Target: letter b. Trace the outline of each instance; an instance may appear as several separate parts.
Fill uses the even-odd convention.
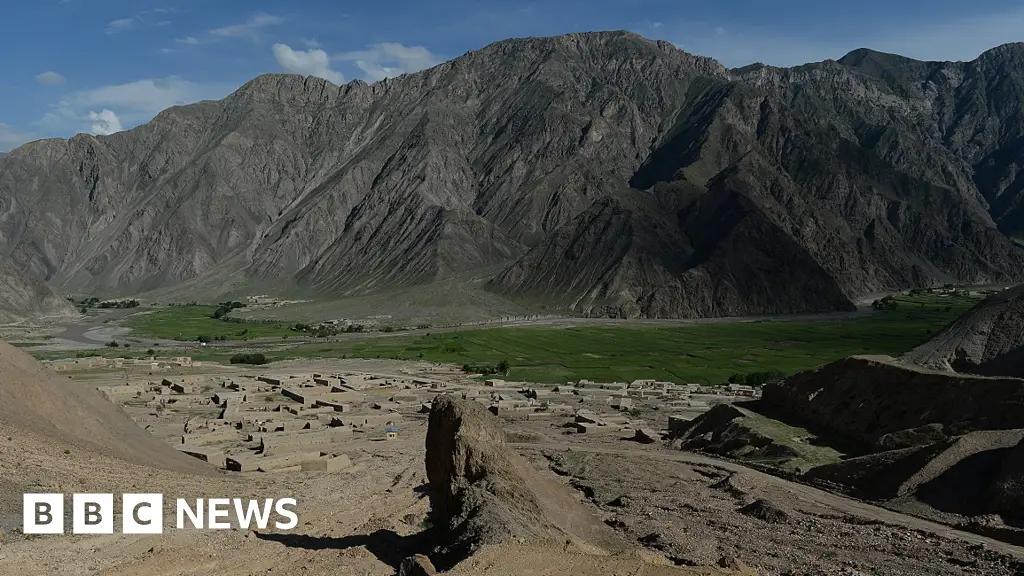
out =
[[[64,534],[64,499],[63,494],[23,494],[23,525],[22,530],[24,534]]]
[[[114,494],[74,494],[72,506],[72,521],[74,534],[113,534]]]

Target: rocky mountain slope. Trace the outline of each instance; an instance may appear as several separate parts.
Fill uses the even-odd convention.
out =
[[[47,318],[53,320],[68,319],[76,316],[75,310],[67,300],[59,295],[43,280],[28,277],[9,257],[0,254],[0,324],[9,324],[31,319]]]
[[[1024,284],[990,297],[946,328],[935,337],[904,356],[904,361],[942,370],[952,370],[994,376],[1011,376],[1024,378]]]
[[[222,101],[168,109],[144,126],[109,136],[33,142],[0,159],[0,247],[31,276],[64,290],[109,294],[145,291],[185,284],[221,294],[255,282],[339,297],[429,282],[484,267],[505,266],[488,286],[495,292],[585,314],[628,316],[700,316],[849,309],[855,295],[938,282],[1024,280],[1024,252],[1011,239],[1024,237],[1024,137],[1024,45],[1001,46],[968,63],[927,63],[861,50],[840,59],[788,69],[754,66],[735,70],[627,32],[609,32],[502,41],[423,72],[368,85],[357,81],[339,87],[319,79],[285,75],[259,76]]]

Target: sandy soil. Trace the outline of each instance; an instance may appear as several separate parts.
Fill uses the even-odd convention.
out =
[[[75,437],[94,428],[80,428],[67,407],[48,408],[17,391],[29,380],[53,378],[72,399],[71,386],[88,389],[96,385],[34,371],[19,351],[1,351],[0,389],[8,396],[8,409],[0,415],[0,493],[10,501],[23,491],[114,492],[154,491],[177,497],[214,496],[272,498],[296,496],[301,526],[289,532],[236,529],[211,532],[171,531],[155,536],[25,536],[12,529],[20,523],[19,509],[0,511],[5,542],[0,546],[0,574],[76,576],[166,576],[300,574],[308,576],[393,574],[404,556],[426,550],[422,527],[428,511],[424,457],[425,417],[408,412],[400,440],[388,442],[372,437],[355,437],[346,450],[355,466],[339,473],[228,474],[168,461],[162,468],[132,459],[164,451],[139,427],[100,426],[85,440]],[[501,548],[485,550],[454,572],[460,574],[661,574],[669,564],[704,565],[696,573],[715,573],[707,566],[730,553],[765,574],[972,574],[1011,575],[1024,569],[1019,548],[718,461],[619,439],[614,435],[598,438],[567,437],[549,423],[535,426],[532,444],[517,446],[549,480],[567,485],[620,534],[646,548],[647,561],[635,556],[599,558],[562,550]],[[412,367],[429,371],[429,363],[356,362],[384,373],[408,374]],[[125,445],[104,451],[94,440],[111,433]],[[274,370],[311,369],[340,363],[294,362]],[[107,410],[85,402],[86,412],[101,412],[97,426],[109,420]],[[761,500],[770,504],[746,513],[739,510]]]

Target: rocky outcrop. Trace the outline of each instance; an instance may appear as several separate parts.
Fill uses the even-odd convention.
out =
[[[825,432],[866,452],[870,452],[879,440],[888,434],[934,424],[941,425],[945,435],[952,436],[978,430],[1008,430],[1024,428],[1024,379],[985,377],[928,370],[897,363],[891,359],[872,357],[852,357],[797,374],[780,383],[765,385],[762,401],[766,408],[791,421]]]
[[[821,446],[809,432],[766,417],[747,408],[726,404],[719,404],[692,420],[677,426],[670,433],[669,438],[673,446],[684,450],[699,451],[737,460],[772,466],[781,471],[789,473],[798,473],[823,463],[837,460],[840,454],[831,448]]]
[[[426,439],[426,469],[431,488],[431,515],[443,545],[442,554],[464,556],[486,545],[509,543],[564,544],[568,538],[584,548],[617,551],[626,549],[625,544],[565,487],[535,471],[523,458],[506,446],[500,422],[478,403],[440,395],[433,401]]]
[[[407,557],[401,562],[398,572],[398,576],[433,576],[438,573],[429,558],[418,554],[413,556]]]
[[[1024,284],[988,297],[980,304],[948,326],[932,339],[905,355],[903,359],[908,362],[936,369],[999,376],[1024,377]]]
[[[472,402],[460,402],[443,395],[433,401],[426,441],[426,466],[428,479],[432,487],[431,506],[435,526],[445,533],[446,539],[474,548],[480,545],[515,540],[531,540],[553,536],[554,529],[544,518],[538,500],[523,481],[524,466],[505,445],[502,429],[482,407]]]
[[[986,510],[992,513],[997,513],[1019,519],[1024,519],[1024,440],[1015,446],[1003,452],[998,468],[987,493]]]

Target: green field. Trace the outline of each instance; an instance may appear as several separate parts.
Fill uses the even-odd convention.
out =
[[[898,297],[899,307],[855,319],[792,321],[732,322],[663,327],[498,328],[419,335],[402,335],[315,344],[305,344],[280,352],[268,353],[268,358],[311,357],[348,357],[414,359],[462,364],[495,364],[505,359],[512,367],[506,378],[557,384],[581,378],[599,381],[628,381],[645,377],[678,382],[724,383],[733,374],[778,370],[788,374],[856,354],[900,355],[923,342],[978,301],[969,297],[920,296]]]
[[[195,306],[178,306],[162,308],[129,316],[121,322],[125,326],[132,328],[141,335],[157,338],[187,341],[195,341],[202,336],[209,339],[245,340],[264,337],[278,337],[296,334],[282,323],[262,322],[233,322],[211,318],[216,306],[197,305]]]
[[[468,365],[496,364],[505,359],[511,367],[505,378],[546,383],[559,383],[582,378],[598,381],[629,381],[643,377],[678,382],[724,383],[731,375],[776,370],[789,374],[854,354],[899,355],[922,343],[977,302],[976,298],[919,295],[897,297],[898,307],[854,319],[704,323],[688,325],[617,327],[608,326],[495,328],[426,334],[368,334],[325,342],[297,345],[284,350],[263,350],[270,361],[299,357],[416,359]],[[123,323],[141,332],[166,339],[194,340],[201,335],[211,338],[221,336],[230,340],[295,335],[285,324],[235,323],[212,319],[213,306],[193,306],[161,309],[127,318]],[[238,348],[198,348],[187,351],[199,359],[226,362]],[[105,355],[121,355],[137,351],[101,351]]]

